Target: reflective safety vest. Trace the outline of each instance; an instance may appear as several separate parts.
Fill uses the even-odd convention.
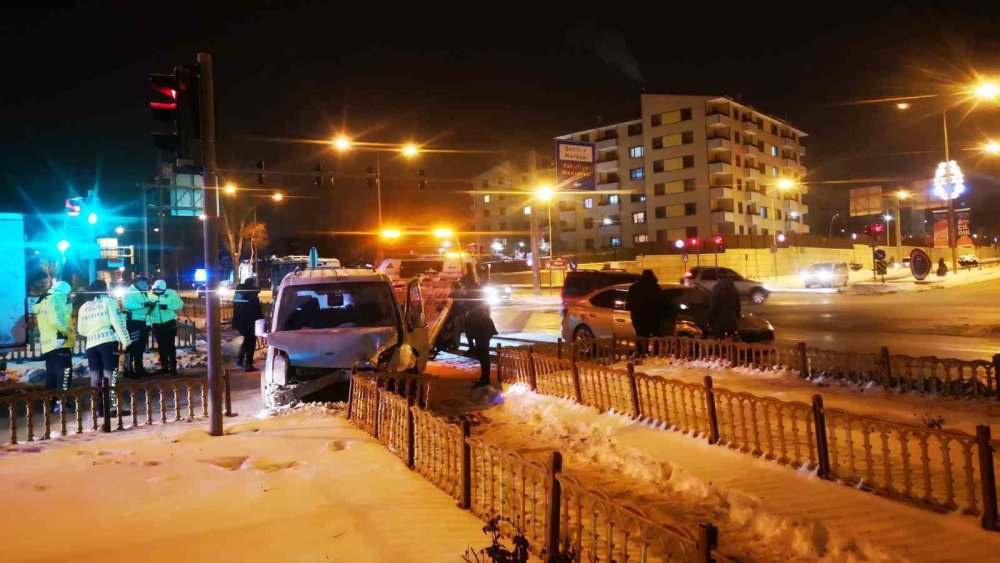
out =
[[[169,322],[177,319],[176,312],[181,310],[184,306],[183,301],[177,293],[171,289],[166,289],[162,295],[157,295],[151,291],[148,294],[148,300],[153,305],[149,317],[153,325]]]
[[[103,343],[116,341],[127,347],[131,341],[126,325],[125,316],[118,306],[117,302],[109,296],[101,295],[84,303],[78,313],[78,330],[81,336],[86,337],[86,345],[88,349]]]
[[[73,348],[75,344],[75,333],[72,320],[72,306],[68,295],[60,293],[50,293],[35,306],[36,318],[40,336],[40,346],[43,354],[59,348]]]

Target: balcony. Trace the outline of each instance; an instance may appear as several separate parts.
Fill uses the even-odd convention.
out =
[[[707,141],[707,147],[709,151],[725,151],[727,152],[731,150],[732,144],[730,140],[723,138],[714,138]]]
[[[755,157],[761,157],[762,154],[759,148],[755,145],[745,145],[744,150],[744,154],[748,156]]]
[[[619,181],[617,180],[607,181],[597,184],[597,190],[602,191],[615,191],[619,190]]]
[[[724,162],[710,162],[708,168],[708,172],[712,175],[731,175],[733,171],[731,164]]]
[[[747,167],[744,171],[745,173],[745,177],[749,179],[756,180],[760,180],[764,175],[756,168]]]
[[[751,203],[759,205],[765,205],[765,206],[770,204],[769,198],[765,194],[758,192],[749,192],[750,200]]]
[[[760,130],[756,123],[747,121],[742,123],[741,127],[741,131],[745,134],[750,135],[754,135],[759,134]]]
[[[805,146],[801,146],[801,144],[798,148],[799,153],[800,157],[806,155],[807,151]]]
[[[706,121],[707,126],[711,128],[714,127],[723,127],[727,128],[731,127],[732,119],[728,116],[721,114],[714,114],[707,116]]]
[[[782,137],[781,141],[782,143],[782,147],[790,149],[795,149],[798,145],[797,141],[789,137]]]
[[[710,187],[709,194],[711,199],[733,199],[734,195],[733,189],[729,187]]]
[[[713,211],[711,214],[711,221],[713,224],[726,223],[734,223],[734,213],[730,211]]]
[[[751,224],[758,227],[763,228],[772,228],[772,221],[770,217],[765,218],[760,216],[759,214],[751,215]]]
[[[617,148],[618,140],[615,136],[610,138],[603,138],[595,143],[595,147],[597,151],[612,149]]]
[[[609,172],[617,172],[618,168],[618,164],[617,155],[613,158],[599,159],[594,167],[597,172],[611,173]]]

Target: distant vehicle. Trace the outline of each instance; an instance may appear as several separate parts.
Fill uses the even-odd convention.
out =
[[[485,296],[490,305],[494,305],[498,304],[502,301],[511,301],[513,291],[511,285],[486,284],[482,289]]]
[[[583,340],[613,337],[634,338],[635,334],[628,309],[628,285],[621,284],[598,290],[569,305],[562,320],[562,337],[566,340]],[[674,330],[679,336],[702,337],[709,335],[708,316],[710,294],[703,288],[661,283],[668,309],[667,313],[675,318]],[[766,342],[774,339],[774,328],[767,320],[752,314],[743,314],[738,322],[737,340],[744,342]]]
[[[595,290],[614,285],[626,283],[633,283],[640,278],[639,274],[617,269],[607,269],[605,270],[577,270],[567,272],[562,289],[561,300],[564,309]]]
[[[736,287],[742,297],[755,304],[763,304],[770,295],[770,289],[763,283],[745,278],[733,270],[722,267],[695,267],[688,271],[681,280],[682,285],[701,287],[709,292],[720,279],[728,278],[733,279]]]
[[[980,263],[979,259],[976,255],[972,254],[966,254],[958,257],[957,261],[959,265],[967,267],[978,266]]]
[[[290,255],[279,258],[275,257],[271,259],[270,288],[274,293],[285,276],[297,269],[302,270],[306,268],[310,257],[303,255]],[[340,260],[333,258],[319,258],[319,267],[336,268],[340,268],[341,264]]]
[[[861,263],[852,261],[849,265],[849,268],[853,271],[858,271],[862,270],[864,266]]]
[[[800,272],[800,276],[806,288],[815,286],[826,287],[847,287],[849,279],[849,271],[847,263],[842,261],[835,261],[831,262],[821,262],[813,264],[807,269]]]

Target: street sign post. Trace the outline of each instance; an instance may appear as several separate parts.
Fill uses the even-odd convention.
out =
[[[564,186],[571,190],[577,190],[592,191],[596,189],[595,166],[596,155],[595,144],[563,140],[556,140],[556,172],[558,186]]]
[[[885,259],[887,255],[885,250],[883,249],[876,249],[874,252],[874,256],[876,260],[885,260]]]
[[[566,270],[568,266],[567,260],[562,258],[548,259],[547,266],[549,270]]]
[[[683,253],[682,256],[682,262],[685,264],[687,264],[689,257],[688,253]]]

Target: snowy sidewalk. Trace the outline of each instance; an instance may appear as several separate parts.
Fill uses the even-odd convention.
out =
[[[875,385],[864,387],[842,384],[837,380],[807,380],[790,371],[761,371],[744,368],[727,368],[717,361],[678,361],[659,359],[650,359],[634,368],[638,372],[702,385],[705,375],[712,376],[715,387],[788,401],[798,401],[810,404],[813,395],[822,394],[826,408],[836,408],[859,414],[924,426],[926,420],[942,418],[944,427],[963,430],[974,435],[976,424],[989,424],[996,435],[1000,435],[1000,403],[995,399],[964,399],[885,390]],[[614,366],[625,370],[625,362]]]
[[[403,466],[395,456],[337,414],[315,404],[262,420],[244,418],[228,425],[226,438],[210,438],[202,425],[177,425],[63,442],[36,443],[0,449],[0,494],[7,514],[1,560],[6,561],[399,561],[459,561],[468,546],[481,547],[489,543],[482,531],[483,523],[469,512],[458,509],[451,498]]]
[[[566,401],[514,387],[506,390],[504,405],[483,413],[490,420],[476,431],[486,439],[518,450],[530,457],[555,448],[567,455],[566,470],[616,497],[642,502],[641,507],[661,520],[672,516],[683,519],[713,519],[720,529],[720,547],[724,553],[761,560],[840,561],[848,560],[985,561],[1000,553],[1000,534],[983,531],[975,518],[957,515],[944,515],[817,478],[814,474],[797,471],[672,431],[657,429]]]

